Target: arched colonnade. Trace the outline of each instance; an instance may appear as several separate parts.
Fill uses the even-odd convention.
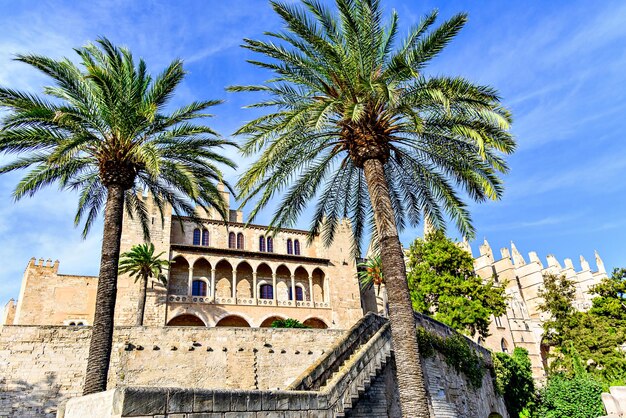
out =
[[[168,301],[173,302],[193,302],[223,304],[300,307],[329,307],[328,277],[323,267],[297,264],[285,262],[276,262],[245,260],[202,256],[196,257],[180,254],[174,254],[168,285]]]

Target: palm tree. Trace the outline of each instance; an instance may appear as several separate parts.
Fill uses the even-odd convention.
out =
[[[401,43],[396,42],[399,17],[394,11],[385,25],[379,0],[336,0],[336,11],[315,0],[301,0],[300,4],[270,3],[285,25],[283,31],[266,33],[270,40],[244,40],[244,47],[260,55],[250,63],[274,73],[272,80],[260,85],[229,87],[230,91],[259,92],[263,96],[254,108],[268,108],[265,114],[243,125],[236,133],[247,138],[241,150],[246,155],[261,154],[237,182],[244,204],[257,197],[251,219],[280,191],[285,193],[270,223],[273,229],[292,226],[310,201],[317,200],[309,237],[320,234],[325,242],[331,241],[342,217],[350,218],[355,238],[355,254],[372,223],[380,245],[384,276],[389,296],[390,317],[402,411],[405,417],[429,416],[402,250],[398,232],[408,224],[417,225],[423,218],[443,229],[446,218],[450,218],[467,237],[473,234],[470,215],[460,193],[466,192],[472,200],[498,199],[504,191],[498,173],[508,170],[503,154],[512,153],[516,143],[508,132],[511,117],[492,88],[474,84],[461,77],[425,76],[424,68],[455,36],[466,22],[466,14],[458,14],[434,29],[437,11],[426,15]]]
[[[79,57],[82,69],[67,59],[58,60],[36,55],[18,55],[16,59],[32,66],[52,78],[55,85],[44,88],[44,97],[0,87],[0,109],[6,110],[0,129],[0,152],[19,154],[17,159],[0,168],[0,173],[30,168],[14,189],[15,199],[33,195],[45,186],[56,183],[63,189],[77,191],[79,195],[75,224],[84,223],[83,236],[87,234],[100,213],[104,209],[104,228],[95,313],[84,390],[84,394],[105,390],[111,350],[123,211],[126,206],[128,216],[137,216],[147,239],[152,215],[148,212],[141,196],[144,191],[150,192],[161,212],[161,223],[165,205],[170,204],[176,214],[194,215],[194,204],[206,208],[213,207],[225,216],[225,205],[215,184],[223,178],[218,164],[234,167],[234,162],[220,154],[219,147],[233,144],[222,139],[209,127],[192,122],[207,115],[203,111],[219,102],[214,100],[193,102],[170,113],[165,111],[165,107],[185,75],[181,60],[173,61],[156,79],[150,77],[143,59],[136,63],[130,51],[116,46],[103,37],[95,43],[75,50]]]
[[[141,280],[140,291],[140,296],[138,304],[138,311],[136,325],[143,326],[143,322],[148,281],[154,278],[166,286],[167,280],[163,272],[170,264],[167,260],[161,259],[164,252],[154,255],[155,248],[153,243],[146,243],[144,244],[134,245],[129,251],[121,254],[118,270],[118,274],[124,274],[129,273],[129,277],[135,277],[135,281]]]
[[[362,262],[357,265],[358,271],[357,275],[362,289],[367,290],[373,286],[377,286],[377,294],[379,294],[381,285],[385,282],[382,270],[382,263],[381,258],[378,254]]]

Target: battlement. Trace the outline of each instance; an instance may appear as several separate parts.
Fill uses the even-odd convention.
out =
[[[60,264],[59,260],[55,260],[53,263],[51,259],[45,260],[41,258],[37,260],[34,256],[29,261],[28,266],[27,264],[27,269],[41,269],[52,270],[53,273],[57,273]]]

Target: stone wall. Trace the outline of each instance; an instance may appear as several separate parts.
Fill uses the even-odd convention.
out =
[[[92,324],[95,305],[95,299],[97,284],[97,277],[87,276],[65,275],[58,274],[59,262],[32,258],[29,262],[25,271],[13,320],[6,324],[11,325],[61,325],[70,320],[81,320],[87,324]]]
[[[162,328],[140,327],[117,327],[115,333],[108,387],[124,385],[169,387],[176,386],[191,388],[274,389],[285,387],[323,354],[345,332],[332,330],[288,329],[260,329],[173,327]],[[0,335],[0,416],[54,416],[58,403],[81,394],[91,331],[89,327],[31,326],[4,326]]]

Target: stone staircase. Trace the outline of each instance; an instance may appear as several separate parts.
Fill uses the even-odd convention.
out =
[[[313,390],[328,396],[330,404],[336,417],[388,417],[386,402],[381,402],[385,396],[385,391],[382,373],[392,357],[391,338],[389,323],[382,317],[372,314],[368,314],[351,329],[347,334],[331,351],[321,358],[289,386],[288,390]],[[367,394],[369,403],[360,401]],[[360,409],[353,409],[360,402]],[[378,383],[377,388],[372,387],[374,383]],[[361,415],[364,410],[367,415]]]

